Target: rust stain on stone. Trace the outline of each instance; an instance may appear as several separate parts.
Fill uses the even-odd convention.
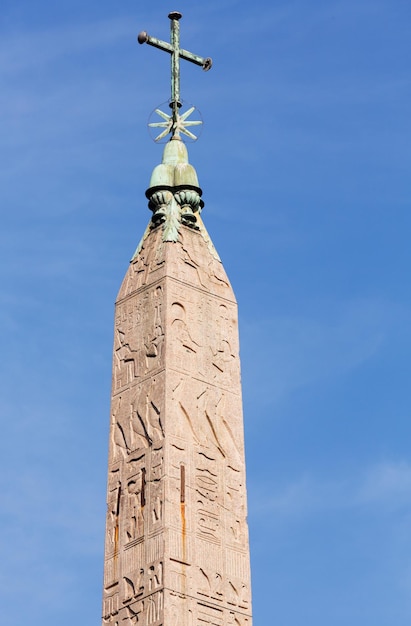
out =
[[[186,520],[186,516],[185,503],[181,502],[180,505],[181,527],[182,551],[182,566],[183,582],[183,586],[181,591],[185,597],[186,594],[186,571],[187,551],[187,547]]]
[[[117,520],[116,525],[114,531],[114,556],[117,556],[118,552],[118,548],[119,532],[119,527],[118,522]]]
[[[186,559],[186,525],[185,504],[180,502],[181,527],[182,547],[182,559],[185,563]]]

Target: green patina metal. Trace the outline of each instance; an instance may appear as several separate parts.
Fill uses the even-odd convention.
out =
[[[195,140],[195,135],[189,131],[187,127],[198,125],[201,121],[188,121],[189,116],[194,112],[195,106],[180,115],[179,110],[182,105],[180,99],[180,72],[179,59],[182,58],[201,66],[206,70],[211,69],[212,59],[198,56],[180,48],[179,21],[183,15],[174,11],[168,15],[171,21],[171,44],[150,36],[144,31],[138,35],[139,44],[146,43],[171,54],[171,96],[170,107],[172,111],[170,116],[159,109],[155,111],[164,121],[150,124],[151,127],[164,129],[155,140],[159,140],[171,134],[170,140],[165,146],[161,163],[154,168],[146,194],[149,201],[148,205],[152,213],[152,218],[137,248],[132,260],[136,259],[143,247],[146,239],[152,230],[161,227],[163,242],[178,242],[181,226],[189,227],[200,233],[214,257],[219,258],[203,224],[200,213],[204,204],[201,198],[202,193],[194,167],[189,163],[187,149],[181,138],[181,133]]]
[[[198,178],[195,169],[188,161],[188,153],[185,144],[181,141],[174,140],[165,145],[163,153],[162,163],[154,168],[150,181],[150,189],[160,187],[176,188],[181,186],[199,188]]]
[[[154,128],[165,128],[156,138],[156,142],[171,134],[171,139],[176,138],[180,138],[180,132],[194,140],[197,137],[187,128],[201,124],[203,122],[197,120],[191,121],[187,119],[193,112],[196,108],[192,107],[182,115],[178,114],[182,104],[180,98],[180,57],[202,67],[207,72],[212,66],[212,58],[204,58],[180,48],[180,31],[179,20],[183,17],[181,13],[175,11],[167,15],[171,21],[170,28],[171,28],[170,37],[171,43],[166,42],[148,35],[145,31],[140,32],[138,36],[138,42],[141,44],[145,43],[171,54],[171,96],[170,107],[172,111],[171,116],[157,108],[156,112],[164,121],[152,123],[149,125]]]
[[[149,207],[153,212],[152,220],[153,228],[162,224],[163,232],[163,241],[177,241],[180,223],[198,230],[197,221],[197,214],[202,205],[201,196],[202,192],[199,186],[197,175],[195,169],[188,161],[188,153],[185,144],[175,136],[172,141],[168,142],[165,146],[163,154],[162,163],[154,168],[146,195],[149,200]]]

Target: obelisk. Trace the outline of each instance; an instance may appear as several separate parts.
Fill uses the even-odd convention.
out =
[[[160,165],[154,168],[146,195],[153,215],[127,271],[116,301],[108,478],[103,610],[103,626],[251,626],[249,549],[246,510],[245,466],[236,300],[223,267],[200,216],[203,203],[195,169],[189,164],[187,150],[180,136],[191,135],[189,119],[193,108],[182,114],[179,96],[179,57],[210,68],[211,62],[179,48],[179,13],[171,12],[171,45],[141,32],[138,39],[170,53],[172,68],[171,115],[158,110],[160,137],[170,136]]]

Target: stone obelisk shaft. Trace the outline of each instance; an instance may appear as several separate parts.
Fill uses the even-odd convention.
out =
[[[159,193],[159,185],[152,186],[150,192],[154,220],[130,266],[121,287],[116,305],[110,437],[103,614],[103,625],[108,626],[251,626],[250,582],[241,394],[236,301],[224,270],[193,203],[190,212],[188,192],[199,188],[192,185],[185,193],[169,184]],[[166,162],[160,177],[177,167]],[[174,218],[175,231],[170,231],[168,222]],[[188,227],[183,219],[189,214]]]

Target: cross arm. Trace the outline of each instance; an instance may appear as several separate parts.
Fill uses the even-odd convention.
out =
[[[210,57],[206,58],[201,57],[183,49],[179,49],[179,56],[184,59],[193,62],[193,63],[202,67],[204,71],[208,71],[212,66],[212,60]]]
[[[148,32],[143,31],[138,34],[138,42],[141,44],[145,43],[161,50],[163,50],[171,54],[174,52],[174,47],[169,43],[148,35]],[[212,58],[204,58],[183,49],[178,49],[179,58],[180,57],[202,67],[207,72],[212,66]]]
[[[148,35],[146,31],[141,31],[138,36],[138,41],[140,44],[147,43],[147,44],[157,48],[163,50],[172,54],[174,50],[173,46],[169,43]]]

